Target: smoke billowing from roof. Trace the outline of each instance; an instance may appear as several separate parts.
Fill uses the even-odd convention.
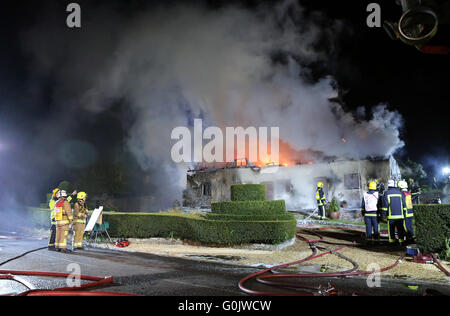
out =
[[[340,21],[329,21],[319,14],[306,15],[302,8],[293,1],[283,1],[274,8],[264,7],[252,11],[234,6],[212,9],[201,6],[164,5],[127,17],[112,9],[97,9],[83,14],[85,18],[81,31],[73,31],[54,26],[53,21],[43,22],[24,36],[24,48],[34,56],[33,66],[41,74],[54,76],[59,84],[54,91],[54,102],[69,107],[78,107],[96,113],[105,111],[117,100],[126,100],[133,118],[126,123],[130,126],[128,145],[144,169],[152,172],[152,181],[164,183],[164,199],[179,196],[184,184],[184,167],[171,163],[170,150],[173,143],[170,139],[172,129],[177,126],[191,126],[193,118],[201,117],[206,124],[218,126],[280,126],[280,138],[294,148],[319,151],[328,156],[355,158],[388,156],[404,145],[399,136],[402,119],[398,113],[390,111],[386,105],[378,105],[367,112],[362,106],[356,114],[348,112],[341,105],[330,101],[337,93],[336,84],[331,76],[312,81],[310,65],[323,63],[335,48],[333,38],[346,28]],[[318,43],[326,41],[326,49]]]

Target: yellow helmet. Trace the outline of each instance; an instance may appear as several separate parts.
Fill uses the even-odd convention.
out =
[[[77,199],[83,199],[87,197],[87,194],[84,192],[79,192],[77,195]]]
[[[376,190],[377,186],[376,182],[372,181],[373,182],[370,182],[368,186],[369,190]]]
[[[317,185],[318,188],[323,188],[324,186],[325,185],[321,182],[318,182]]]
[[[61,191],[59,190],[61,189],[57,188],[53,190],[52,193],[52,198],[54,198],[56,196],[57,192]]]

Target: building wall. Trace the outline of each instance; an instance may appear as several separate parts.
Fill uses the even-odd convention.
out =
[[[266,184],[268,199],[284,199],[289,210],[316,209],[315,193],[317,182],[322,181],[325,185],[325,192],[329,201],[335,196],[341,203],[346,202],[348,208],[359,208],[361,203],[362,195],[366,189],[370,180],[377,179],[385,182],[396,173],[393,163],[389,158],[385,160],[336,161],[328,163],[298,165],[285,167],[266,167],[258,171],[248,168],[239,168],[221,169],[214,171],[204,171],[193,174],[190,182],[188,178],[188,189],[194,192],[201,201],[201,183],[211,183],[211,194],[208,199],[202,200],[203,204],[220,201],[226,201],[230,199],[230,184],[245,183]]]

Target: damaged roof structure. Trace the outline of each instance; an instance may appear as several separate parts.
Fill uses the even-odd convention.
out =
[[[393,156],[382,159],[344,160],[332,160],[324,162],[274,166],[270,165],[259,167],[245,159],[240,160],[221,168],[208,168],[189,170],[187,176],[187,186],[183,194],[183,205],[189,207],[209,207],[212,202],[226,201],[230,199],[230,188],[232,184],[266,184],[267,190],[267,199],[285,199],[288,211],[316,209],[315,193],[317,182],[321,180],[324,184],[324,188],[328,201],[336,197],[343,209],[360,209],[362,195],[367,189],[369,181],[377,179],[383,183],[392,178],[397,179],[401,178],[400,170]]]

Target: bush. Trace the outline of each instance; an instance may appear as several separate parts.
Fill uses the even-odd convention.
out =
[[[340,208],[339,203],[335,197],[333,197],[331,201],[329,209],[329,213],[338,212],[340,211]]]
[[[231,186],[231,201],[266,201],[266,186],[262,184],[236,184]]]
[[[109,223],[110,227],[109,232],[111,236],[119,238],[145,238],[158,237],[188,239],[209,244],[222,244],[226,245],[248,243],[269,243],[274,244],[283,242],[295,236],[296,230],[296,221],[293,215],[285,211],[285,200],[273,201],[265,201],[266,196],[265,185],[236,185],[231,187],[234,201],[228,202],[212,203],[212,212],[204,216],[191,214],[187,215],[178,210],[165,213],[131,213],[103,212],[103,220]],[[32,209],[35,224],[49,226],[49,210],[44,211],[37,209]]]
[[[296,220],[261,221],[233,220],[209,220],[196,215],[190,215],[163,213],[118,213],[114,214],[104,214],[103,220],[109,222],[110,226],[109,232],[113,237],[134,238],[147,238],[156,237],[188,239],[210,244],[228,244],[255,243],[279,243],[293,237],[296,231]]]
[[[285,214],[267,215],[245,215],[225,214],[221,214],[207,213],[206,215],[206,219],[211,220],[220,220],[237,221],[235,220],[242,221],[269,221],[288,220],[292,220],[294,219],[294,215],[286,212]]]
[[[273,201],[239,201],[217,202],[211,204],[211,212],[219,214],[254,215],[265,215],[284,214],[286,211],[285,204],[285,200],[277,200]]]
[[[446,250],[446,240],[450,239],[450,204],[437,204],[435,205],[414,205],[415,232],[417,244],[421,252],[426,253],[431,252],[436,253],[440,253]]]

